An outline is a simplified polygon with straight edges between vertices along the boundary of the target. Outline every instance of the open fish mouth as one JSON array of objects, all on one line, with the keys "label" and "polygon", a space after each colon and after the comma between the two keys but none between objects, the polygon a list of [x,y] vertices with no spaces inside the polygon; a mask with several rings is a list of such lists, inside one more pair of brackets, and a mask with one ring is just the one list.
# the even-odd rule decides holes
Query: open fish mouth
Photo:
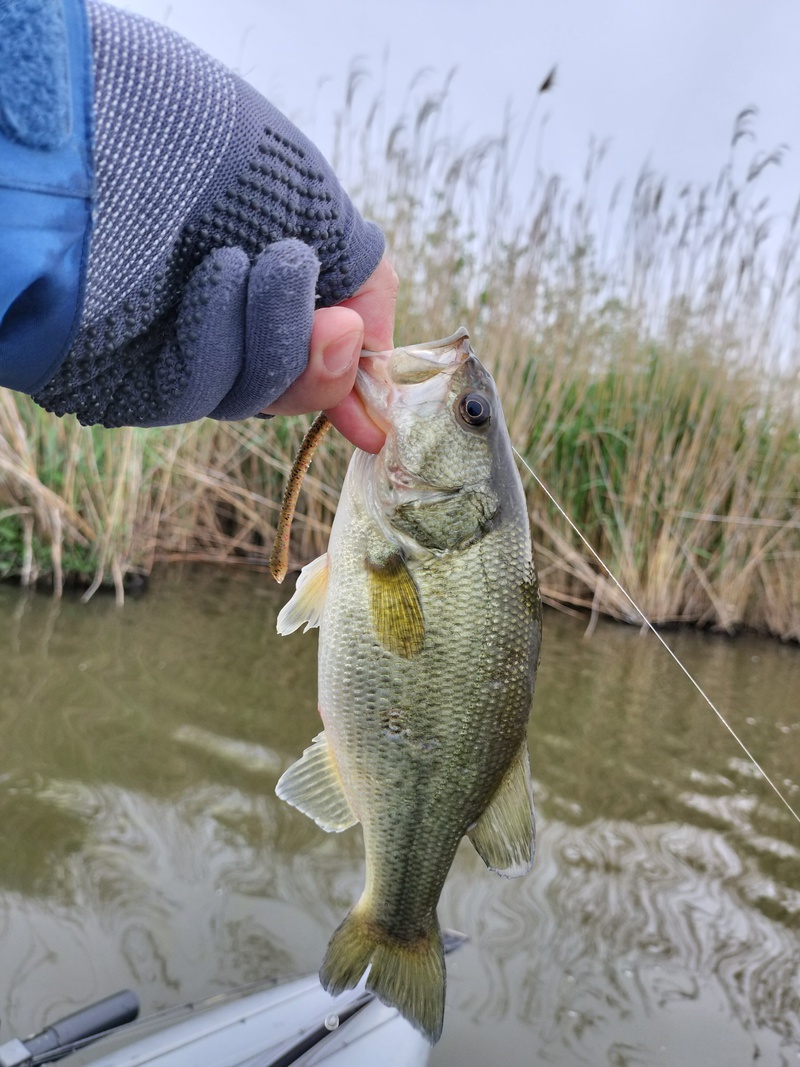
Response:
[{"label": "open fish mouth", "polygon": [[386,431],[393,425],[389,413],[393,407],[404,402],[400,398],[408,387],[413,387],[413,406],[422,410],[426,404],[436,405],[446,389],[447,380],[473,354],[466,329],[462,326],[458,331],[444,339],[382,352],[363,351],[354,389],[362,400],[368,413],[380,427]]},{"label": "open fish mouth", "polygon": [[379,352],[363,350],[361,355],[362,361],[387,364],[392,356],[394,366],[393,377],[396,384],[414,384],[434,375],[451,365],[455,368],[462,363],[473,354],[467,329],[461,326],[456,332],[446,338]]}]

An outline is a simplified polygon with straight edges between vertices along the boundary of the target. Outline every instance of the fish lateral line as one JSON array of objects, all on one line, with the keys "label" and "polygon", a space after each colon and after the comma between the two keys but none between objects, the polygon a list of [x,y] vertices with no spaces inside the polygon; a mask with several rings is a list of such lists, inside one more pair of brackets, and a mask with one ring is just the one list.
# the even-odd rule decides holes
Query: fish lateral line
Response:
[{"label": "fish lateral line", "polygon": [[777,785],[764,769],[724,716],[678,656],[664,639],[644,611],[625,588],[564,509],[549,488],[535,472],[518,450],[512,445],[513,450],[519,461],[546,495],[579,538],[595,560],[635,610],[647,628],[656,638],[729,733],[755,768],[796,821],[800,824],[800,816]]}]

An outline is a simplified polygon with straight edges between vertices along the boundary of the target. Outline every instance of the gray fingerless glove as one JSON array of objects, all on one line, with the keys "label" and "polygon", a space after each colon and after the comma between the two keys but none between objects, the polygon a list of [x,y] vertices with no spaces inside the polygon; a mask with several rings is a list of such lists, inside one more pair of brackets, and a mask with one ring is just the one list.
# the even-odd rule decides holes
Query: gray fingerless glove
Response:
[{"label": "gray fingerless glove", "polygon": [[54,377],[36,395],[37,402],[58,414],[75,412],[83,423],[150,426],[190,421],[208,415],[231,420],[255,414],[280,396],[306,366],[315,306],[331,306],[352,295],[373,272],[383,254],[383,238],[377,227],[362,220],[319,151],[282,115],[248,85],[186,41],[159,25],[100,3],[89,3],[95,80],[94,94],[96,205],[81,322],[73,346]]}]

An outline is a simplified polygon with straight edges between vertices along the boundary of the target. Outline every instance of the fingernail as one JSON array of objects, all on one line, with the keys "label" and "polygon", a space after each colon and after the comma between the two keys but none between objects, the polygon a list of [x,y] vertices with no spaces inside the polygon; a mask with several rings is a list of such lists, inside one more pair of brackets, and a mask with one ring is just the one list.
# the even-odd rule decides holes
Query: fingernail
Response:
[{"label": "fingernail", "polygon": [[360,355],[361,345],[361,331],[348,333],[328,346],[323,351],[323,360],[326,370],[333,375],[338,375],[344,373]]}]

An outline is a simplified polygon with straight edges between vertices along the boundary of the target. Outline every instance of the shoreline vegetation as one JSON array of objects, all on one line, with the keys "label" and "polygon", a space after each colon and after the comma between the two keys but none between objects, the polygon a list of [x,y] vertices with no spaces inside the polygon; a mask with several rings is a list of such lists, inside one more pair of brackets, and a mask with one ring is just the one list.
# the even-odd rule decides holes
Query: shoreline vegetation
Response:
[{"label": "shoreline vegetation", "polygon": [[[395,336],[400,345],[443,337],[466,324],[476,351],[496,377],[514,444],[654,624],[686,623],[731,632],[746,628],[800,642],[800,203],[791,218],[772,217],[763,179],[781,154],[755,151],[751,108],[735,119],[730,155],[713,186],[680,186],[644,168],[630,189],[618,184],[605,200],[604,146],[591,146],[582,187],[571,191],[558,175],[534,174],[528,204],[516,210],[510,192],[520,153],[509,130],[465,149],[439,132],[447,90],[424,99],[412,116],[387,128],[378,102],[360,115],[355,70],[336,127],[335,164],[363,213],[381,223],[402,283]],[[285,478],[310,419],[213,423],[154,430],[83,428],[72,418],[56,419],[16,393],[0,390],[0,577],[52,584],[56,596],[70,580],[85,584],[87,598],[104,583],[122,600],[127,581],[173,561],[267,566]],[[640,619],[524,470],[543,598],[568,611],[603,613],[639,625]],[[293,528],[292,565],[299,566],[323,551],[351,446],[332,433],[317,454],[305,482]]]}]

